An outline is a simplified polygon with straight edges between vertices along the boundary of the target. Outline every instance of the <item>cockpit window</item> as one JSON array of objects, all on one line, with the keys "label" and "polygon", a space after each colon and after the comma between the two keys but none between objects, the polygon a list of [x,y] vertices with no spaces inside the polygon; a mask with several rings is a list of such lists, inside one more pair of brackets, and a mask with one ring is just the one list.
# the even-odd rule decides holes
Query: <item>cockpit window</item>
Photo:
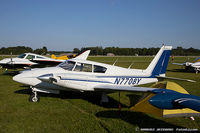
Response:
[{"label": "cockpit window", "polygon": [[75,62],[71,61],[66,61],[58,65],[60,67],[66,70],[72,71],[73,67],[74,69]]},{"label": "cockpit window", "polygon": [[92,64],[89,64],[79,63],[77,61],[76,66],[74,70],[74,71],[81,72],[92,72]]},{"label": "cockpit window", "polygon": [[105,73],[107,69],[107,68],[100,66],[94,65],[94,72],[97,73]]},{"label": "cockpit window", "polygon": [[23,58],[27,55],[26,54],[22,54],[17,57],[19,58]]},{"label": "cockpit window", "polygon": [[29,55],[25,58],[29,60],[36,58],[35,57],[34,55],[33,55]]}]

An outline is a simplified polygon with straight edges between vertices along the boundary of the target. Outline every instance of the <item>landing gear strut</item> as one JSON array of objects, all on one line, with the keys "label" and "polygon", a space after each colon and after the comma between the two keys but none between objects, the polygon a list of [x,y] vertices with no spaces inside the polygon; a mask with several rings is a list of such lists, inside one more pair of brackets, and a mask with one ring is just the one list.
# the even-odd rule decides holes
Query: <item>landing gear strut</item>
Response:
[{"label": "landing gear strut", "polygon": [[31,87],[32,91],[32,93],[29,98],[29,101],[32,102],[39,102],[40,98],[38,94],[37,96],[37,91],[33,90],[35,89]]}]

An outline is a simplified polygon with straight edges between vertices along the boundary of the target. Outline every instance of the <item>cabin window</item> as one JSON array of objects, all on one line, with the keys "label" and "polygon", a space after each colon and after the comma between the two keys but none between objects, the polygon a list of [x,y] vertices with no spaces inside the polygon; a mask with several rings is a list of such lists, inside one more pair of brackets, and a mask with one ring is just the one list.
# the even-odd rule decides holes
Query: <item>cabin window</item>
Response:
[{"label": "cabin window", "polygon": [[100,66],[94,65],[94,72],[97,73],[105,73],[107,69],[107,68]]},{"label": "cabin window", "polygon": [[35,56],[33,55],[29,55],[25,58],[30,60],[35,58]]},{"label": "cabin window", "polygon": [[81,72],[92,72],[92,65],[91,64],[77,63],[76,62],[76,66],[74,70],[74,71]]},{"label": "cabin window", "polygon": [[92,65],[90,64],[83,64],[83,68],[82,71],[85,72],[92,72]]},{"label": "cabin window", "polygon": [[22,54],[17,57],[19,58],[23,58],[27,55],[26,54]]},{"label": "cabin window", "polygon": [[82,71],[83,67],[83,64],[80,63],[76,63],[76,66],[74,70],[75,71],[79,72]]},{"label": "cabin window", "polygon": [[64,62],[60,64],[59,63],[59,67],[60,67],[66,70],[72,71],[73,67],[74,69],[75,62],[71,61],[66,61]]}]

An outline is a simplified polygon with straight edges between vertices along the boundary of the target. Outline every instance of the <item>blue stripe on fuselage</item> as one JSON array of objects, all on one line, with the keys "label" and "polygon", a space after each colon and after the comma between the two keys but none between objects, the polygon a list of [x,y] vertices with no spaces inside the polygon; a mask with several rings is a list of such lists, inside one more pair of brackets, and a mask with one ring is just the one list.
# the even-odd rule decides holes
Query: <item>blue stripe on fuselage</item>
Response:
[{"label": "blue stripe on fuselage", "polygon": [[79,81],[92,82],[106,83],[113,83],[108,81],[104,81],[92,80],[87,80],[79,79],[65,78],[61,78],[61,80],[68,80]]},{"label": "blue stripe on fuselage", "polygon": [[149,76],[151,77],[140,77],[136,76],[138,77],[132,76],[97,76],[101,79],[102,78],[113,78],[114,81],[112,82],[109,81],[95,80],[79,79],[69,78],[61,78],[61,80],[69,80],[76,81],[89,82],[104,83],[112,84],[123,85],[121,84],[127,85],[125,84],[131,85],[135,85],[139,84],[139,83],[142,79],[149,78],[156,78],[154,77]]}]

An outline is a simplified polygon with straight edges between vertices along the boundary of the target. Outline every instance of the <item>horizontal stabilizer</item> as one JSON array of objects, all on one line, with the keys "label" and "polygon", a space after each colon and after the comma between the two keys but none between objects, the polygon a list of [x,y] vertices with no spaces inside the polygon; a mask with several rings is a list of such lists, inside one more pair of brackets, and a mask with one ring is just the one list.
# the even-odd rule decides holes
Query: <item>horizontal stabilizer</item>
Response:
[{"label": "horizontal stabilizer", "polygon": [[156,76],[156,77],[161,79],[165,79],[178,80],[186,81],[191,82],[196,82],[196,81],[188,79],[178,78],[172,77],[168,77],[164,76],[166,77],[162,76]]}]

